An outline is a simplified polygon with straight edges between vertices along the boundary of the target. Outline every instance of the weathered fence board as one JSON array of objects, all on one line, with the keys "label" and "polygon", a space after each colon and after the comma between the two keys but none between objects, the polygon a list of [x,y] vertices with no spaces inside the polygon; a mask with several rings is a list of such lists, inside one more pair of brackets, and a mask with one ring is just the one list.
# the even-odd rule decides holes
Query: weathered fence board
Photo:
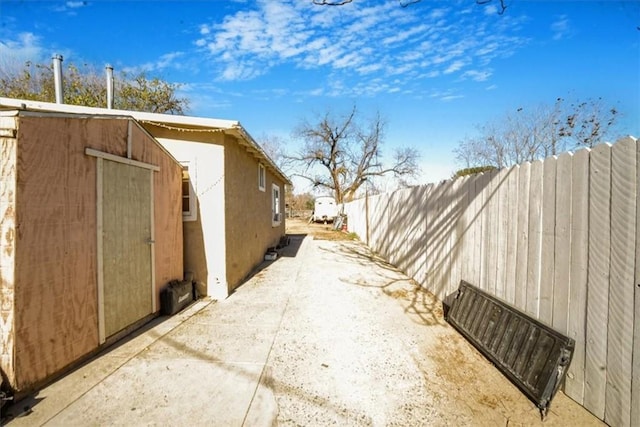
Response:
[{"label": "weathered fence board", "polygon": [[569,296],[571,280],[570,272],[571,258],[571,232],[572,176],[572,153],[564,153],[559,155],[556,164],[556,177],[554,232],[554,246],[550,249],[554,254],[554,271],[552,279],[553,283],[552,309],[551,324],[553,328],[569,336],[568,328],[569,306]]},{"label": "weathered fence board", "polygon": [[589,170],[589,149],[583,149],[575,153],[572,160],[571,181],[572,190],[571,205],[571,252],[569,297],[568,314],[568,335],[576,341],[573,357],[567,373],[565,390],[568,395],[582,405],[584,398],[584,374],[586,343],[587,276],[588,268]]},{"label": "weathered fence board", "polygon": [[462,253],[463,231],[464,225],[461,217],[466,209],[466,198],[464,192],[464,182],[461,180],[453,180],[452,185],[453,199],[452,197],[450,214],[451,218],[451,230],[449,243],[450,249],[450,260],[451,270],[449,275],[446,294],[448,295],[456,290],[462,276],[462,261],[461,257]]},{"label": "weathered fence board", "polygon": [[483,256],[484,260],[483,276],[484,282],[483,289],[495,296],[496,292],[497,256],[497,241],[498,229],[497,225],[498,213],[497,186],[498,188],[496,177],[498,173],[494,171],[490,171],[485,173],[486,184],[483,190],[484,198],[484,207],[485,211],[483,215],[484,220],[483,229],[484,236],[482,242],[485,252]]},{"label": "weathered fence board", "polygon": [[[640,205],[637,201],[637,194],[636,196],[636,248],[635,261],[634,316],[633,355],[632,360],[632,382],[631,425],[640,425]],[[636,188],[640,192],[640,145],[636,142]]]},{"label": "weathered fence board", "polygon": [[529,214],[529,201],[530,183],[531,163],[525,163],[520,165],[518,187],[518,192],[519,208],[517,218],[517,250],[516,275],[515,306],[524,311],[526,307],[527,271],[528,258]]},{"label": "weathered fence board", "polygon": [[554,157],[546,158],[543,164],[543,173],[542,180],[543,186],[541,214],[541,242],[539,296],[538,311],[539,309],[538,319],[548,325],[552,325],[553,309],[554,277],[555,273],[555,252],[556,198],[556,187],[557,159]]},{"label": "weathered fence board", "polygon": [[531,168],[529,200],[529,220],[528,239],[526,295],[526,302],[525,311],[533,317],[537,317],[539,313],[540,279],[541,257],[542,227],[542,206],[543,162],[539,160],[531,163]]},{"label": "weathered fence board", "polygon": [[633,139],[625,139],[612,146],[611,151],[611,255],[608,321],[607,364],[605,422],[617,426],[629,426],[631,407],[631,376],[624,374],[632,371],[632,357],[634,302],[635,239],[636,229],[635,221],[637,188],[636,183],[636,145]]},{"label": "weathered fence board", "polygon": [[602,144],[594,148],[590,157],[591,166],[590,170],[589,223],[589,254],[587,296],[587,345],[585,363],[585,395],[584,406],[600,418],[604,419],[606,379],[607,374],[606,357],[609,278],[610,246],[611,151],[608,145]]},{"label": "weathered fence board", "polygon": [[464,200],[465,208],[462,213],[460,220],[460,227],[462,231],[460,246],[461,252],[461,280],[470,281],[473,269],[472,265],[474,261],[473,256],[473,230],[471,226],[473,219],[472,206],[475,186],[474,177],[472,176],[467,176],[462,178],[463,184]]},{"label": "weathered fence board", "polygon": [[506,231],[507,237],[506,260],[506,283],[505,298],[510,304],[515,304],[515,300],[517,281],[516,282],[517,260],[518,236],[518,208],[519,204],[518,183],[520,166],[514,166],[508,170],[508,211],[505,217],[508,227]]},{"label": "weathered fence board", "polygon": [[507,248],[509,233],[509,205],[509,195],[508,180],[511,169],[503,169],[496,175],[497,189],[496,195],[497,201],[497,217],[496,256],[496,291],[495,295],[502,299],[506,299],[506,283],[507,265],[506,261],[508,253]]}]

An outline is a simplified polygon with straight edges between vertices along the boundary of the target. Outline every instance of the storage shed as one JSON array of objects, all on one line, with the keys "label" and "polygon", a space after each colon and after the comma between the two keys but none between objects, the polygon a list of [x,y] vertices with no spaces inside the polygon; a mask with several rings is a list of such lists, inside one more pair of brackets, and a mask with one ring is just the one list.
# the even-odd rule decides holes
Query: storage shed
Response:
[{"label": "storage shed", "polygon": [[38,111],[19,101],[0,99],[0,364],[5,380],[17,394],[31,389],[142,324],[159,311],[160,291],[169,281],[184,278],[181,199],[182,166],[136,121],[126,114],[103,114],[85,111]]},{"label": "storage shed", "polygon": [[0,98],[0,108],[23,106],[32,111],[41,111],[109,116],[130,116],[165,148],[183,167],[182,207],[184,224],[184,270],[193,274],[200,293],[219,299],[225,298],[261,263],[268,248],[276,246],[285,232],[285,186],[292,183],[238,121],[118,110]]}]

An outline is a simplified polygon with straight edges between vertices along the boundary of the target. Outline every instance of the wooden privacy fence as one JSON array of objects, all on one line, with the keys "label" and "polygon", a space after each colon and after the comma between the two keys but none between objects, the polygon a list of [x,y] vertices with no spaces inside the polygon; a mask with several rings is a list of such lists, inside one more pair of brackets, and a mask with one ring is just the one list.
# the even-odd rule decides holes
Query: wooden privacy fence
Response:
[{"label": "wooden privacy fence", "polygon": [[358,234],[369,246],[441,299],[456,290],[461,278],[506,301],[574,339],[576,347],[564,388],[565,393],[608,424],[615,426],[640,426],[640,205],[637,200],[640,187],[640,150],[636,139],[629,137],[612,144],[606,144],[497,171],[382,194],[354,201],[345,206],[350,231]]}]

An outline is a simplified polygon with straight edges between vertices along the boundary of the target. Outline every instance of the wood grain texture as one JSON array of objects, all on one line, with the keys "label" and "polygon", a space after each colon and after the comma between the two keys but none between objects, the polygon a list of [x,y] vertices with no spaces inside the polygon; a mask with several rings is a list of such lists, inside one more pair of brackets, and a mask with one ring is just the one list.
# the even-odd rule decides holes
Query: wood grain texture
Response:
[{"label": "wood grain texture", "polygon": [[496,239],[496,291],[495,295],[504,300],[506,299],[507,288],[508,284],[506,279],[507,271],[508,244],[510,216],[509,207],[509,199],[510,195],[508,182],[511,171],[511,168],[501,170],[494,179],[496,183],[497,214]]},{"label": "wood grain texture", "polygon": [[[633,349],[632,362],[632,371],[631,376],[632,380],[631,403],[631,425],[640,425],[640,207],[636,198],[636,232],[635,239],[636,243],[635,252],[635,267],[634,316]],[[640,145],[636,138],[636,188],[640,190]]]},{"label": "wood grain texture", "polygon": [[542,237],[542,211],[543,161],[536,161],[531,164],[529,203],[529,217],[527,263],[526,296],[525,312],[537,318],[539,314],[540,302],[541,249]]},{"label": "wood grain texture", "polygon": [[607,342],[607,364],[605,420],[609,425],[626,426],[631,425],[631,381],[634,325],[634,314],[636,230],[636,201],[638,193],[637,183],[636,144],[632,138],[625,138],[611,147],[611,254]]},{"label": "wood grain texture", "polygon": [[59,117],[21,117],[18,139],[18,169],[17,194],[19,218],[18,249],[16,256],[16,301],[29,301],[15,306],[16,333],[18,337],[15,347],[17,387],[22,389],[55,373],[97,346],[97,332],[95,212],[95,160],[83,155],[88,140],[98,141],[118,134],[118,126],[112,121],[97,121]]},{"label": "wood grain texture", "polygon": [[513,166],[508,172],[506,189],[508,194],[507,209],[504,219],[506,222],[506,228],[505,233],[507,236],[506,245],[505,270],[505,300],[511,304],[515,305],[516,288],[518,284],[516,279],[517,263],[518,237],[518,220],[519,193],[518,193],[520,170],[520,166]]},{"label": "wood grain texture", "polygon": [[10,385],[14,385],[16,380],[14,371],[15,367],[14,353],[15,333],[14,315],[15,305],[15,248],[16,232],[16,200],[17,140],[13,138],[0,138],[0,367],[5,374]]},{"label": "wood grain texture", "polygon": [[557,159],[554,157],[545,158],[543,165],[542,190],[542,202],[541,213],[542,217],[541,240],[539,296],[539,308],[538,319],[548,325],[552,325],[553,311],[555,260],[556,218],[556,187]]},{"label": "wood grain texture", "polygon": [[573,155],[569,153],[562,153],[558,158],[556,164],[555,208],[554,229],[554,246],[550,249],[554,254],[554,267],[552,279],[553,283],[551,325],[557,330],[564,334],[569,335],[568,327],[569,307],[569,296],[571,284],[571,225],[572,211],[571,207],[572,201],[572,167]]},{"label": "wood grain texture", "polygon": [[486,181],[483,190],[483,198],[484,202],[483,215],[483,237],[482,241],[483,251],[483,256],[482,289],[494,295],[496,294],[496,275],[497,271],[496,262],[497,253],[498,215],[499,206],[497,196],[497,190],[498,184],[496,179],[497,171],[490,171],[483,174]]},{"label": "wood grain texture", "polygon": [[529,223],[529,203],[530,181],[531,163],[525,163],[520,165],[518,183],[518,201],[517,228],[517,240],[516,245],[517,249],[516,264],[516,278],[515,301],[515,306],[519,309],[524,311],[526,307],[526,300],[528,257]]},{"label": "wood grain texture", "polygon": [[585,364],[585,393],[584,406],[601,419],[604,419],[607,369],[607,321],[609,300],[610,258],[611,237],[610,232],[611,172],[611,153],[610,146],[606,144],[597,145],[592,151],[590,159],[589,228],[589,259],[588,268],[586,333],[587,342]]},{"label": "wood grain texture", "polygon": [[568,336],[575,340],[575,347],[572,361],[568,369],[565,384],[565,393],[582,405],[584,398],[584,377],[586,342],[587,279],[588,269],[589,190],[590,150],[584,149],[576,152],[573,156],[571,168],[571,186],[572,190],[571,203],[571,223],[570,227],[571,241],[571,251],[568,320]]}]

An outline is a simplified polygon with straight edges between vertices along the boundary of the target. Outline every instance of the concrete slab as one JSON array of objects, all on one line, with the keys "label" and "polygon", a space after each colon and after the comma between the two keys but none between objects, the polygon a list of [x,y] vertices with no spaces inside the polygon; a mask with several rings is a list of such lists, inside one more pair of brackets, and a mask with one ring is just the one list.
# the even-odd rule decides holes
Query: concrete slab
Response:
[{"label": "concrete slab", "polygon": [[216,324],[201,324],[194,321],[170,332],[152,346],[144,353],[144,358],[175,358],[190,357],[211,360],[238,363],[250,363],[265,364],[277,330],[277,325],[256,325],[220,323]]},{"label": "concrete slab", "polygon": [[195,358],[168,359],[144,358],[134,358],[49,421],[46,425],[57,426],[80,425],[84,426],[123,425],[208,425],[231,426],[242,425],[263,369],[263,364],[233,364]]},{"label": "concrete slab", "polygon": [[394,425],[472,425],[477,426],[514,425],[603,425],[596,418],[561,393],[556,396],[546,421],[542,424],[536,407],[453,329],[442,318],[441,304],[399,271],[370,253],[361,243],[322,241],[298,238],[297,247],[263,268],[226,300],[218,302],[203,301],[173,317],[158,320],[89,363],[40,391],[29,401],[19,402],[8,410],[16,416],[26,404],[30,407],[21,417],[2,420],[10,425],[83,425],[181,425],[205,426]]}]

